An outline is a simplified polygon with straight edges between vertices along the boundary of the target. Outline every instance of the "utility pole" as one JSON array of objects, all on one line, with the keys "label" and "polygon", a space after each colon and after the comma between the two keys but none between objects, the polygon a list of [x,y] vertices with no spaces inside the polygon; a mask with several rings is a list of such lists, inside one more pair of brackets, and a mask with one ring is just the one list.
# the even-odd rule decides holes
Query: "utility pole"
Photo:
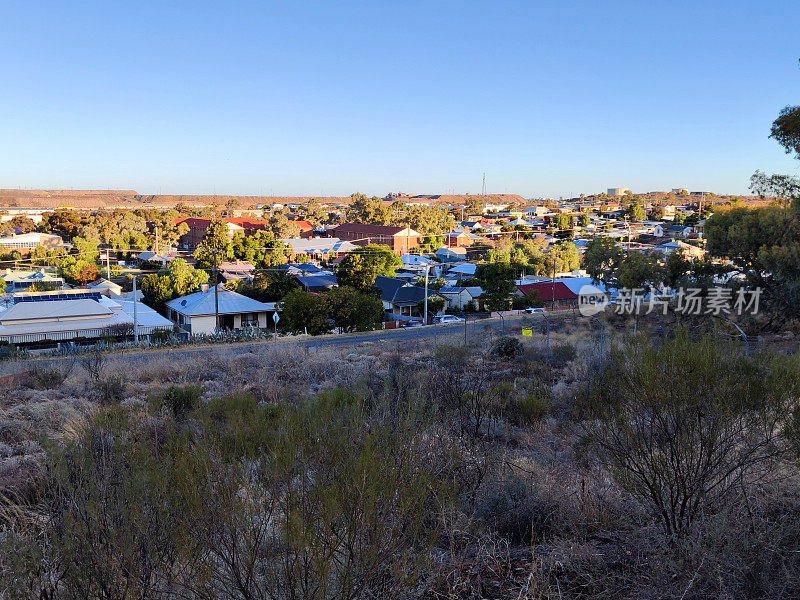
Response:
[{"label": "utility pole", "polygon": [[159,234],[158,231],[158,227],[156,224],[155,229],[154,246],[155,254],[158,254],[158,238]]},{"label": "utility pole", "polygon": [[133,325],[134,337],[134,342],[138,343],[139,339],[138,334],[138,328],[137,297],[136,274],[133,277],[133,309],[134,307],[133,316],[134,321]]},{"label": "utility pole", "polygon": [[215,318],[216,330],[218,331],[220,327],[219,315],[218,296],[218,274],[217,276],[218,263],[217,258],[218,250],[213,248],[212,252],[214,256],[214,269],[213,271],[215,303]]},{"label": "utility pole", "polygon": [[430,265],[426,265],[425,277],[424,298],[424,324],[427,325],[428,323],[428,281],[429,275]]},{"label": "utility pole", "polygon": [[111,278],[110,271],[110,248],[106,248],[106,257],[107,277],[110,282],[110,276]]}]

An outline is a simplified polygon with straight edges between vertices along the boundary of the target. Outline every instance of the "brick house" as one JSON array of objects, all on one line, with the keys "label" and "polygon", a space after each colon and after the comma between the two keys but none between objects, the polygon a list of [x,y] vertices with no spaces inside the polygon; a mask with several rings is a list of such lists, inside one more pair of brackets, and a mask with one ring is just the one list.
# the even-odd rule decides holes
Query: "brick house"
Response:
[{"label": "brick house", "polygon": [[[193,251],[202,241],[213,219],[206,218],[179,218],[175,220],[175,224],[186,223],[190,231],[180,238],[178,242],[179,246]],[[240,218],[225,218],[221,219],[226,225],[229,239],[233,238],[235,234],[241,231],[246,235],[252,235],[258,231],[268,228],[268,222],[239,217]]]},{"label": "brick house", "polygon": [[380,244],[387,245],[395,252],[399,254],[406,254],[411,249],[419,246],[419,240],[420,234],[409,227],[373,225],[354,223],[343,223],[330,232],[341,240],[349,241],[357,245]]}]

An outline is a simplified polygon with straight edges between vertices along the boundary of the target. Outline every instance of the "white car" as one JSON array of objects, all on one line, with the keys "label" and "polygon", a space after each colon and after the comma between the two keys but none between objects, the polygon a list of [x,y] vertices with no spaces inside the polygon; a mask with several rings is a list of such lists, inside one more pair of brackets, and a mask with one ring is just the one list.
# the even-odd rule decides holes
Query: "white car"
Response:
[{"label": "white car", "polygon": [[466,320],[464,318],[453,315],[444,315],[435,317],[435,322],[439,324],[462,323]]},{"label": "white car", "polygon": [[525,312],[531,314],[543,313],[546,311],[542,308],[534,307],[529,307],[525,309]]}]

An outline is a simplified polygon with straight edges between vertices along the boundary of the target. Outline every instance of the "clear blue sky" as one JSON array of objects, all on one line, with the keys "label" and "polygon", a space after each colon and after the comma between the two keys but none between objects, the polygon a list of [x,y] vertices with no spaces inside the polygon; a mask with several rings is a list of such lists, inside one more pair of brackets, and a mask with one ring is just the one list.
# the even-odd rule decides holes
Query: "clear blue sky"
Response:
[{"label": "clear blue sky", "polygon": [[554,196],[597,192],[616,185],[640,192],[678,187],[744,194],[753,170],[797,174],[800,166],[767,137],[771,121],[785,104],[800,104],[800,1],[741,0],[668,2],[624,1],[367,2],[287,0],[283,2],[114,2],[4,0],[0,12],[0,187],[136,189],[142,193],[190,193],[302,195],[479,192],[485,170],[488,192]]}]

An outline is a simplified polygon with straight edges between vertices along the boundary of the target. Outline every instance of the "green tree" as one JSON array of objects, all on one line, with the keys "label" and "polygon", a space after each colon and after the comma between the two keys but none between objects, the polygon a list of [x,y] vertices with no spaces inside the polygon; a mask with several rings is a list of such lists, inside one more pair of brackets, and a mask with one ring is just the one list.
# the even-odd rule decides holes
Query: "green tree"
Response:
[{"label": "green tree", "polygon": [[20,229],[22,233],[28,233],[34,231],[36,227],[36,225],[32,219],[24,215],[15,215],[10,221],[11,226]]},{"label": "green tree", "polygon": [[193,254],[199,269],[211,269],[215,264],[215,259],[217,264],[222,261],[231,259],[233,255],[230,241],[228,237],[228,231],[226,223],[222,220],[215,219],[210,222],[205,235],[202,241]]},{"label": "green tree", "polygon": [[59,234],[66,241],[71,241],[73,237],[79,235],[80,227],[88,223],[85,215],[76,211],[65,209],[58,209],[52,212],[46,212],[41,216],[43,217],[37,229],[42,232]]},{"label": "green tree", "polygon": [[281,329],[294,333],[302,333],[306,331],[313,336],[331,332],[333,325],[328,319],[324,304],[324,300],[321,295],[308,293],[299,289],[295,289],[287,294],[280,302],[281,316]]},{"label": "green tree", "polygon": [[578,269],[580,265],[580,255],[576,246],[572,243],[567,241],[563,241],[553,245],[548,251],[545,257],[545,269],[547,274],[572,271]]},{"label": "green tree", "polygon": [[315,198],[310,198],[306,203],[304,207],[304,218],[310,223],[315,226],[321,225],[327,217],[327,213],[321,206],[319,201]]},{"label": "green tree", "polygon": [[582,227],[588,227],[590,224],[590,218],[588,214],[586,213],[581,213],[581,214],[578,219],[578,224]]},{"label": "green tree", "polygon": [[624,212],[630,221],[641,221],[646,218],[646,214],[644,210],[638,202],[631,202]]},{"label": "green tree", "polygon": [[237,291],[243,294],[263,302],[274,302],[282,300],[289,292],[300,289],[300,285],[296,278],[283,271],[277,270],[257,271],[251,284],[242,284]]},{"label": "green tree", "polygon": [[270,230],[275,239],[288,239],[297,237],[300,233],[300,227],[293,221],[288,220],[286,216],[281,213],[274,213],[268,220]]},{"label": "green tree", "polygon": [[373,285],[376,277],[381,276],[394,277],[396,270],[402,266],[402,262],[399,256],[392,251],[388,246],[376,244],[368,244],[347,254],[337,268],[337,276],[339,285],[348,286],[365,291]]},{"label": "green tree", "polygon": [[415,205],[407,207],[405,214],[393,220],[398,225],[408,225],[415,231],[423,235],[436,234],[442,234],[452,229],[454,222],[451,215],[447,212],[437,207],[431,207]]},{"label": "green tree", "polygon": [[467,198],[466,203],[466,210],[467,214],[472,215],[482,215],[485,209],[486,203],[483,199],[476,197],[472,196]]},{"label": "green tree", "polygon": [[488,310],[493,311],[507,310],[511,302],[511,296],[515,290],[514,275],[514,269],[510,264],[500,263],[484,263],[479,265],[476,270],[476,276],[484,292],[480,298]]},{"label": "green tree", "polygon": [[158,273],[145,276],[142,280],[141,287],[145,303],[158,310],[162,310],[166,301],[192,293],[198,290],[201,285],[209,282],[209,274],[205,271],[190,266],[184,259],[176,258],[169,263],[168,267]]},{"label": "green tree", "polygon": [[785,150],[788,155],[794,152],[796,158],[800,159],[800,106],[788,106],[780,111],[779,115],[772,124],[770,136],[778,141],[778,142]]},{"label": "green tree", "polygon": [[[768,175],[758,170],[751,176],[750,183],[750,189],[754,191],[760,198],[771,197],[776,198],[781,205],[788,206],[793,201],[800,198],[800,180],[794,177],[787,175]],[[733,201],[731,201],[731,206],[736,207]]]},{"label": "green tree", "polygon": [[570,214],[562,214],[557,215],[555,224],[558,229],[563,231],[573,229],[574,223],[574,217]]},{"label": "green tree", "polygon": [[242,232],[238,232],[231,242],[229,253],[233,259],[248,261],[258,268],[273,267],[284,263],[289,250],[286,244],[276,239],[271,231],[260,230],[252,235],[246,235]]},{"label": "green tree", "polygon": [[61,263],[60,271],[66,282],[72,285],[82,285],[97,280],[100,276],[100,272],[96,264],[92,261],[84,258],[68,256]]},{"label": "green tree", "polygon": [[392,217],[392,210],[388,207],[384,206],[379,198],[375,197],[369,198],[363,194],[353,194],[351,197],[351,202],[346,211],[346,217],[349,222],[383,225],[389,225]]},{"label": "green tree", "polygon": [[652,220],[659,220],[663,219],[664,215],[664,207],[660,205],[654,205],[649,214],[649,218]]},{"label": "green tree", "polygon": [[[439,314],[444,308],[446,304],[446,300],[443,298],[438,296],[428,297],[428,315],[433,316]],[[423,317],[425,308],[425,301],[423,300],[417,303],[418,314]]]},{"label": "green tree", "polygon": [[772,206],[760,208],[737,208],[715,212],[706,222],[704,231],[709,252],[713,257],[729,259],[737,271],[744,275],[748,284],[762,289],[763,306],[770,309],[777,322],[800,317],[800,216],[797,210],[789,207]]},{"label": "green tree", "polygon": [[584,267],[595,283],[601,282],[610,287],[619,287],[618,278],[618,270],[623,258],[623,250],[615,240],[609,237],[604,236],[591,239],[588,243],[583,256]]},{"label": "green tree", "polygon": [[617,276],[620,287],[632,289],[639,288],[659,287],[664,280],[661,264],[664,255],[658,250],[648,250],[639,252],[628,252],[619,266]]},{"label": "green tree", "polygon": [[332,321],[334,326],[345,332],[366,331],[373,329],[383,321],[383,305],[380,299],[374,292],[363,292],[347,286],[338,286],[322,294],[323,302],[323,307],[326,317]]}]

